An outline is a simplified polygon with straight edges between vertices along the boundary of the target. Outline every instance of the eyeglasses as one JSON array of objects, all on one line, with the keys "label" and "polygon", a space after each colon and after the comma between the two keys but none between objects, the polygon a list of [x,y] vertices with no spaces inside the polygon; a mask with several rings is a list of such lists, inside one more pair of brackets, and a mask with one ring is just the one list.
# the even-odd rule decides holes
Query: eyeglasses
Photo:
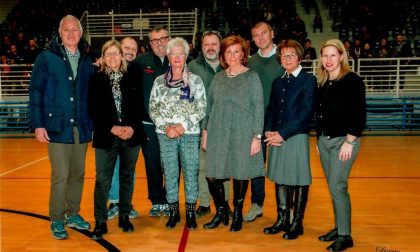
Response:
[{"label": "eyeglasses", "polygon": [[171,36],[166,36],[164,37],[163,37],[155,39],[152,39],[151,38],[150,43],[154,45],[158,44],[158,42],[162,43],[166,42],[169,38]]},{"label": "eyeglasses", "polygon": [[206,36],[215,35],[220,39],[218,40],[222,40],[222,37],[220,33],[218,32],[220,31],[211,30],[213,31],[207,31],[203,32],[202,37],[203,38]]},{"label": "eyeglasses", "polygon": [[105,57],[118,56],[122,54],[119,52],[105,52],[104,55]]},{"label": "eyeglasses", "polygon": [[281,55],[280,54],[281,58],[282,59],[284,60],[289,59],[294,59],[298,56],[296,54],[292,53],[293,54]]}]

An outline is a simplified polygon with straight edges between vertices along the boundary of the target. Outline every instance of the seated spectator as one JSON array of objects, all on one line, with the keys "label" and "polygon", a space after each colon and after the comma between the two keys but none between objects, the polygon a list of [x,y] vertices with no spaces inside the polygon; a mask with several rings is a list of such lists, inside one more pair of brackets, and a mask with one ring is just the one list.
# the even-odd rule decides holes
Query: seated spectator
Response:
[{"label": "seated spectator", "polygon": [[373,58],[373,50],[371,49],[371,45],[367,42],[365,42],[361,51],[360,58]]},{"label": "seated spectator", "polygon": [[394,45],[392,49],[392,56],[395,57],[399,58],[402,57],[412,57],[412,50],[409,41],[403,39],[403,35],[399,34],[397,34],[395,38],[396,43]]},{"label": "seated spectator", "polygon": [[304,48],[303,60],[312,60],[317,59],[317,56],[315,48],[311,46],[311,40],[306,38]]},{"label": "seated spectator", "polygon": [[28,41],[28,45],[24,48],[26,63],[29,64],[33,64],[37,56],[41,51],[36,42],[34,39],[29,39]]},{"label": "seated spectator", "polygon": [[19,53],[15,44],[11,44],[10,49],[10,53],[9,51],[8,57],[10,58],[11,62],[14,62],[14,64],[23,64],[25,63],[25,59],[23,53],[20,52]]}]

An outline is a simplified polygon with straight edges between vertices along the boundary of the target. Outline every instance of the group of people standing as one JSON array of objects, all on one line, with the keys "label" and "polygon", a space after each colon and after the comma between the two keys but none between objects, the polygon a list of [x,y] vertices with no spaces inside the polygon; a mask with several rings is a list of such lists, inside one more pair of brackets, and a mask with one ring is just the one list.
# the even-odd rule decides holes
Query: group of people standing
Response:
[{"label": "group of people standing", "polygon": [[[266,234],[276,234],[283,231],[283,239],[295,239],[304,233],[303,221],[311,179],[309,156],[309,136],[310,124],[315,113],[317,129],[317,146],[332,198],[336,223],[331,231],[319,237],[321,241],[333,242],[327,249],[331,251],[341,251],[353,246],[351,235],[351,211],[347,180],[359,149],[361,136],[365,121],[365,89],[362,79],[350,70],[343,43],[336,39],[328,40],[320,49],[321,60],[318,69],[318,79],[302,70],[303,46],[292,39],[278,45],[273,44],[274,32],[267,22],[258,22],[251,30],[253,40],[260,50],[250,57],[245,39],[236,35],[230,35],[223,39],[217,31],[204,32],[202,38],[202,54],[187,64],[189,45],[183,38],[172,38],[164,27],[153,28],[148,35],[152,50],[134,59],[136,55],[125,50],[124,41],[110,40],[103,45],[97,72],[85,52],[80,21],[69,15],[60,20],[59,35],[51,43],[51,47],[37,58],[31,80],[30,91],[31,121],[37,140],[48,143],[48,151],[51,163],[51,182],[50,205],[51,231],[54,238],[63,239],[67,237],[65,226],[90,230],[90,225],[79,215],[87,144],[92,138],[95,151],[96,177],[94,196],[95,225],[91,239],[101,239],[107,232],[107,204],[113,176],[119,175],[117,190],[119,194],[119,226],[125,232],[133,231],[134,227],[130,220],[133,210],[132,201],[135,167],[141,146],[145,161],[149,196],[152,203],[151,216],[168,215],[166,227],[172,230],[181,219],[179,208],[179,177],[182,170],[184,178],[186,225],[189,230],[197,229],[196,218],[210,213],[210,194],[214,201],[216,212],[211,221],[202,225],[206,229],[213,229],[221,224],[228,225],[232,215],[231,232],[241,231],[243,221],[252,221],[262,216],[265,193],[265,176],[275,182],[275,194],[277,206],[277,219],[273,225],[262,230]],[[251,208],[244,217],[242,212],[249,181],[251,185]],[[230,179],[233,179],[233,213],[229,206]],[[116,163],[119,171],[114,174]]]}]

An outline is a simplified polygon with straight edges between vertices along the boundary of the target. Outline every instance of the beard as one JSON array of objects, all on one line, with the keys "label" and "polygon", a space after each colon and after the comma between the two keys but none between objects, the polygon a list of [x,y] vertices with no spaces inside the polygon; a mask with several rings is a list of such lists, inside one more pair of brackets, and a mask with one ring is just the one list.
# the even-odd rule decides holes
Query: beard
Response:
[{"label": "beard", "polygon": [[217,55],[216,51],[207,51],[204,55],[206,59],[210,60],[214,60],[218,58],[218,53]]}]

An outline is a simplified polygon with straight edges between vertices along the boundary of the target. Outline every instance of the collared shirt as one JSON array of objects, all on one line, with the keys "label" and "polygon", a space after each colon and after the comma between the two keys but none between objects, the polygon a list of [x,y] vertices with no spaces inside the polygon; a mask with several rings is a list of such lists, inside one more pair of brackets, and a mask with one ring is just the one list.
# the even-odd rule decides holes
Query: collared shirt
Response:
[{"label": "collared shirt", "polygon": [[264,56],[261,51],[261,49],[259,49],[257,53],[262,57],[264,58],[268,58],[271,57],[271,56],[276,54],[277,47],[274,43],[273,45],[273,48],[272,49],[269,53],[268,55]]},{"label": "collared shirt", "polygon": [[[297,77],[301,71],[302,70],[302,66],[300,65],[299,64],[298,68],[291,73],[294,77]],[[286,71],[283,76],[280,78],[288,77],[288,73]]]},{"label": "collared shirt", "polygon": [[72,57],[75,58],[79,58],[80,56],[80,52],[77,48],[75,53],[73,53],[67,49],[67,47],[63,45],[64,48],[67,56],[70,58]]},{"label": "collared shirt", "polygon": [[67,48],[67,47],[63,45],[64,48],[67,56],[69,60],[73,73],[73,78],[75,79],[77,75],[77,72],[78,62],[80,58],[80,51],[77,49],[75,53],[70,52]]}]

